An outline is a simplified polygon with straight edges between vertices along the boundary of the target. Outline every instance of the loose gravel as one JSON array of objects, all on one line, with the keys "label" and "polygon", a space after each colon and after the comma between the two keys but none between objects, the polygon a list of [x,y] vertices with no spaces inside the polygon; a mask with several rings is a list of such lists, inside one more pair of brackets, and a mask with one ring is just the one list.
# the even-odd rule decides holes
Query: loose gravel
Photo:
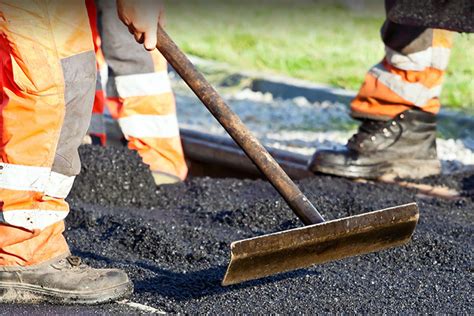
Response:
[{"label": "loose gravel", "polygon": [[[247,89],[223,94],[233,110],[238,114],[253,133],[266,145],[306,155],[312,155],[316,149],[339,148],[344,145],[353,133],[357,130],[358,122],[352,119],[349,114],[348,105],[344,104],[325,101],[319,102],[310,102],[303,97],[286,100],[275,98],[269,93],[255,92]],[[439,158],[442,162],[443,174],[448,174],[465,170],[465,166],[474,165],[474,131],[467,128],[461,128],[447,119],[440,119],[439,128],[439,136],[437,140]],[[181,127],[187,128],[220,135],[226,135],[225,131],[219,124],[207,111],[201,103],[190,91],[175,82],[176,90],[178,116]]]},{"label": "loose gravel", "polygon": [[[110,266],[126,269],[135,284],[135,293],[130,300],[171,313],[250,314],[378,313],[396,314],[433,313],[472,314],[473,255],[472,248],[474,201],[472,194],[474,172],[460,175],[452,182],[464,186],[464,197],[458,200],[427,199],[417,196],[416,191],[386,184],[356,183],[340,178],[320,176],[298,182],[303,191],[329,220],[414,201],[420,204],[421,218],[412,242],[405,246],[381,252],[334,262],[229,287],[220,286],[229,255],[229,243],[234,240],[302,226],[272,187],[265,181],[226,179],[194,178],[183,183],[156,188],[151,185],[151,176],[137,155],[123,148],[106,148],[83,146],[81,150],[83,169],[74,186],[70,199],[72,211],[67,220],[67,237],[74,253],[83,257],[94,266]],[[92,307],[73,307],[40,305],[34,308],[39,313],[84,313],[89,314],[132,313],[132,308],[118,303]],[[4,310],[18,314],[30,312],[29,306],[6,306]]]}]

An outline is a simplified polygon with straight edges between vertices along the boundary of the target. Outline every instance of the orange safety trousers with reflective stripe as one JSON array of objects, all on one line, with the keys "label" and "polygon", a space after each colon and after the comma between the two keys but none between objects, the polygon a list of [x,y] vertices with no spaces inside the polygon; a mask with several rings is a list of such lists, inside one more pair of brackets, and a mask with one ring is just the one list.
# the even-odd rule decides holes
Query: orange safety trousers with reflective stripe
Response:
[{"label": "orange safety trousers with reflective stripe", "polygon": [[0,266],[25,266],[37,264],[67,253],[69,249],[63,234],[64,220],[70,209],[64,200],[71,188],[76,174],[80,172],[80,162],[77,150],[86,132],[89,123],[95,87],[95,69],[93,45],[86,9],[83,1],[0,1],[0,53],[1,57],[0,78],[1,89],[0,94]]},{"label": "orange safety trousers with reflective stripe", "polygon": [[364,82],[355,98],[351,103],[352,116],[358,118],[389,119],[414,106],[424,111],[436,114],[440,108],[440,96],[443,78],[449,59],[453,38],[453,32],[436,29],[426,29],[401,25],[386,21],[382,30],[382,37],[385,43],[385,56],[381,62],[370,69],[365,78]]},{"label": "orange safety trousers with reflective stripe", "polygon": [[105,141],[105,127],[103,115],[105,102],[108,106],[109,111],[118,121],[123,133],[127,139],[129,148],[138,152],[144,162],[149,165],[152,171],[172,175],[184,180],[188,171],[181,143],[176,113],[175,99],[171,89],[170,81],[167,72],[167,63],[164,57],[156,50],[148,52],[131,37],[127,29],[119,20],[116,15],[115,0],[102,0],[97,2],[102,30],[102,39],[95,27],[97,26],[94,2],[87,0],[95,43],[102,44],[96,48],[98,67],[109,67],[106,96],[105,100],[101,82],[97,84],[96,98],[94,104],[93,115],[89,132]]}]

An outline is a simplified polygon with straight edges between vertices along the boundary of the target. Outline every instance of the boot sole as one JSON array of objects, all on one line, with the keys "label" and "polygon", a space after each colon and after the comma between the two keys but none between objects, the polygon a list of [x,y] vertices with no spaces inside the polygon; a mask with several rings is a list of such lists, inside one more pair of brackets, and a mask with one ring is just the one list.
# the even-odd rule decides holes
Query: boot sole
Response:
[{"label": "boot sole", "polygon": [[344,177],[351,178],[356,178],[375,179],[387,176],[403,178],[419,179],[434,175],[440,174],[441,170],[441,165],[439,160],[396,160],[398,161],[387,163],[389,162],[371,165],[349,165],[318,165],[312,166],[312,171]]},{"label": "boot sole", "polygon": [[34,303],[47,303],[69,305],[75,304],[86,305],[90,305],[101,304],[119,300],[130,296],[133,292],[133,284],[130,282],[122,284],[106,289],[101,290],[99,294],[96,292],[85,292],[63,291],[52,289],[44,288],[40,286],[29,284],[23,284],[0,282],[0,303],[25,303],[29,304]]}]

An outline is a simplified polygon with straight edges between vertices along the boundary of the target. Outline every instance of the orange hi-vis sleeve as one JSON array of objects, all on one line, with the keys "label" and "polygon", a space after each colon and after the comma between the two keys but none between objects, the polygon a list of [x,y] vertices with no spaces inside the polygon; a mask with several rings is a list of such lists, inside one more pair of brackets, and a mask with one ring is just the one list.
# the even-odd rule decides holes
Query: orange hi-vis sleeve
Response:
[{"label": "orange hi-vis sleeve", "polygon": [[1,82],[0,101],[0,266],[23,266],[37,264],[68,252],[68,246],[62,234],[64,227],[63,220],[70,211],[65,199],[72,186],[75,175],[81,170],[77,149],[85,133],[89,120],[95,84],[95,73],[93,48],[84,1],[0,1],[0,54],[1,59],[0,78]]},{"label": "orange hi-vis sleeve", "polygon": [[[352,116],[356,117],[382,119],[389,119],[412,107],[417,107],[423,110],[434,114],[438,113],[440,106],[439,98],[441,91],[444,73],[448,65],[453,34],[449,31],[434,29],[427,29],[423,32],[417,32],[413,34],[413,39],[407,43],[405,47],[394,49],[390,47],[390,42],[386,41],[385,56],[381,62],[370,69],[365,78],[364,82],[357,95],[351,104]],[[410,36],[409,27],[402,26],[403,30],[397,31],[401,27],[392,24],[390,41],[397,41],[397,37],[405,37]]]}]

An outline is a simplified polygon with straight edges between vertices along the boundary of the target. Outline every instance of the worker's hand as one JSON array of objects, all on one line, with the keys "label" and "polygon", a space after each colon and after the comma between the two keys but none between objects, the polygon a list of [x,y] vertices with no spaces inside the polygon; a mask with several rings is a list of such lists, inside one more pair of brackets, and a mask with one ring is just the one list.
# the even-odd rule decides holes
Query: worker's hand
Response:
[{"label": "worker's hand", "polygon": [[161,1],[157,0],[117,0],[117,6],[119,18],[128,28],[131,34],[133,34],[137,42],[144,45],[145,49],[150,50],[150,51],[156,48],[157,40],[157,29],[162,7]]}]

